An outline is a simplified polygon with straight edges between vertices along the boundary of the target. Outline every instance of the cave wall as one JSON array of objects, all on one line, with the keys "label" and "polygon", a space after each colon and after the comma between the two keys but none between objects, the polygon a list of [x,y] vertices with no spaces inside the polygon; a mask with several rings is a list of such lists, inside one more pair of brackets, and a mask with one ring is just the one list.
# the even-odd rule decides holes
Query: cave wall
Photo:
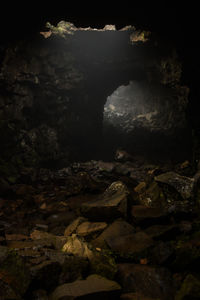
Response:
[{"label": "cave wall", "polygon": [[[159,133],[169,136],[176,136],[181,132],[185,132],[187,125],[185,113],[188,99],[188,88],[181,85],[181,64],[173,48],[153,36],[146,38],[146,33],[128,27],[118,32],[112,27],[108,27],[103,30],[77,29],[68,23],[62,22],[60,27],[49,26],[49,30],[30,40],[25,39],[6,46],[1,53],[2,57],[0,80],[0,105],[1,173],[6,174],[11,167],[15,169],[15,174],[23,167],[57,167],[65,165],[74,160],[94,159],[109,148],[103,147],[108,140],[103,135],[103,118],[104,106],[108,97],[121,85],[128,85],[131,80],[152,88],[152,95],[148,101],[154,103],[159,111],[156,121],[159,128]],[[137,144],[142,146],[140,130],[145,128],[145,135],[150,134],[150,140],[154,133],[153,126],[146,126],[140,119],[141,127],[128,136],[129,144]],[[126,135],[121,134],[117,138],[126,139]]]}]

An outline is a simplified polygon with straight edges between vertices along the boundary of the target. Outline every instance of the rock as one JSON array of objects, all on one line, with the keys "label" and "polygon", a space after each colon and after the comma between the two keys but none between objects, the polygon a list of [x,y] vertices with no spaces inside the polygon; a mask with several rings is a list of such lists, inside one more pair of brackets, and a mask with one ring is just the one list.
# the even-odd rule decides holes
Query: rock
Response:
[{"label": "rock", "polygon": [[70,223],[66,229],[65,228],[64,236],[68,236],[72,234],[72,233],[76,233],[77,227],[82,223],[86,221],[87,221],[87,219],[82,217],[78,217],[78,218],[74,220],[71,224]]},{"label": "rock", "polygon": [[35,241],[9,241],[7,242],[7,246],[11,249],[15,250],[16,251],[20,250],[25,249],[25,250],[30,249],[38,250],[44,247],[49,247],[50,249],[53,245],[53,243],[49,240],[39,240]]},{"label": "rock", "polygon": [[107,223],[103,222],[83,222],[83,223],[79,225],[76,231],[78,235],[86,237],[90,236],[94,236],[96,234],[100,233],[107,227]]},{"label": "rock", "polygon": [[30,269],[32,280],[31,285],[38,288],[38,289],[43,288],[48,291],[51,291],[56,287],[59,282],[59,276],[61,272],[62,269],[59,263],[54,261],[48,260],[50,261],[45,261],[41,263],[38,265],[31,267]]},{"label": "rock", "polygon": [[85,258],[92,259],[93,255],[93,253],[89,246],[89,244],[85,242],[83,238],[80,237],[75,234],[72,234],[72,236],[68,237],[67,240],[62,249],[62,251],[68,253],[68,254],[72,254],[79,257]]},{"label": "rock", "polygon": [[200,280],[198,279],[194,276],[192,274],[188,274],[183,282],[181,287],[179,291],[177,293],[175,297],[175,300],[182,300],[189,299],[193,299],[195,300],[200,299]]},{"label": "rock", "polygon": [[67,211],[63,212],[60,212],[51,214],[47,219],[47,223],[49,226],[49,228],[61,225],[68,226],[76,217],[75,213],[71,211]]},{"label": "rock", "polygon": [[77,235],[74,234],[70,237],[69,237],[67,242],[63,247],[62,251],[66,252],[64,253],[72,254],[77,257],[82,258],[88,259],[90,263],[90,267],[91,271],[107,277],[109,278],[113,278],[116,272],[117,271],[115,262],[111,255],[105,252],[101,251],[100,252],[96,249],[93,248],[91,244],[85,242],[83,238]]},{"label": "rock", "polygon": [[125,221],[119,219],[115,221],[105,229],[101,235],[91,243],[97,247],[103,248],[110,243],[109,242],[109,241],[116,238],[117,239],[121,237],[122,236],[129,235],[135,233],[135,228]]},{"label": "rock", "polygon": [[165,184],[173,188],[180,194],[183,199],[189,199],[193,196],[194,184],[195,181],[194,178],[187,177],[185,176],[181,176],[178,174],[174,172],[168,172],[166,173],[165,173],[155,177],[155,181],[162,184]]},{"label": "rock", "polygon": [[7,285],[9,286],[8,291],[17,295],[23,296],[27,290],[30,283],[30,274],[22,259],[18,256],[16,252],[6,247],[0,246],[0,282],[3,281]]},{"label": "rock", "polygon": [[97,166],[99,170],[99,171],[104,172],[110,173],[114,171],[115,165],[114,163],[110,162],[99,161],[97,162]]},{"label": "rock", "polygon": [[173,244],[170,242],[166,242],[160,241],[149,251],[148,255],[148,259],[152,264],[161,265],[165,264],[173,256],[175,251],[174,250]]},{"label": "rock", "polygon": [[80,299],[83,297],[86,299],[102,299],[103,296],[103,298],[108,300],[112,299],[116,299],[120,292],[121,288],[119,284],[115,282],[102,277],[98,275],[91,275],[85,280],[78,280],[74,282],[65,284],[62,285],[57,287],[54,292],[50,295],[50,300],[54,300],[69,299],[73,300],[74,299]]},{"label": "rock", "polygon": [[134,234],[131,234],[107,239],[107,243],[111,250],[116,252],[121,256],[128,257],[132,256],[136,257],[141,255],[145,252],[153,245],[153,241],[145,232],[141,231],[138,232]]},{"label": "rock", "polygon": [[146,182],[143,181],[139,183],[134,189],[135,192],[140,193],[144,192],[147,186]]},{"label": "rock", "polygon": [[104,194],[99,197],[95,200],[85,203],[82,204],[81,209],[82,214],[86,217],[92,220],[99,221],[111,220],[111,219],[123,216],[124,217],[126,218],[127,214],[127,197],[129,193],[127,188],[122,182],[118,181],[111,184],[108,189],[104,192]]},{"label": "rock", "polygon": [[165,207],[166,203],[166,201],[163,191],[155,181],[154,181],[150,183],[148,187],[144,192],[139,194],[140,203],[143,205],[150,207],[158,207],[162,209]]},{"label": "rock", "polygon": [[43,231],[35,230],[31,233],[30,237],[34,240],[36,244],[40,241],[46,242],[47,244],[52,245],[57,249],[59,250],[62,249],[62,248],[65,243],[67,239],[66,237],[62,236],[57,236]]},{"label": "rock", "polygon": [[124,292],[137,292],[142,294],[147,297],[152,297],[150,298],[156,299],[156,298],[165,300],[173,299],[173,289],[172,278],[170,273],[167,269],[144,265],[128,264],[119,264],[119,268],[118,275],[119,281],[122,286]]},{"label": "rock", "polygon": [[154,225],[152,226],[147,228],[145,231],[149,236],[155,240],[165,240],[163,241],[170,240],[174,240],[180,232],[179,227],[176,225]]},{"label": "rock", "polygon": [[199,246],[200,244],[199,239],[200,233],[198,232],[192,236],[185,238],[178,240],[174,246],[174,253],[175,251],[174,259],[171,263],[171,265],[172,269],[180,272],[185,271],[194,271],[194,270],[198,271],[198,266],[200,259],[200,255]]},{"label": "rock", "polygon": [[161,300],[157,298],[155,299],[156,298],[151,298],[147,296],[145,296],[139,293],[124,293],[126,294],[122,294],[120,298],[122,300]]},{"label": "rock", "polygon": [[167,216],[164,210],[160,207],[150,207],[143,205],[133,205],[131,209],[131,214],[134,223],[139,225],[142,226],[147,226],[151,225],[165,222],[167,220]]}]

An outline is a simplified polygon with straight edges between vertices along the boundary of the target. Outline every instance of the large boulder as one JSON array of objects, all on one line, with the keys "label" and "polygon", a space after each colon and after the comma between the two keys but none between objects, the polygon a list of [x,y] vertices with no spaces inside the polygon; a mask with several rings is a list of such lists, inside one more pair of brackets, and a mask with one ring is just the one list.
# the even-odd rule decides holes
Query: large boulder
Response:
[{"label": "large boulder", "polygon": [[119,264],[119,271],[118,273],[119,281],[123,288],[123,291],[130,292],[135,292],[142,293],[144,296],[151,297],[154,299],[160,299],[164,300],[173,299],[173,287],[172,278],[170,273],[167,269],[144,265],[130,264],[124,263],[126,264]]},{"label": "large boulder", "polygon": [[[17,298],[14,297],[14,299],[18,299],[19,297],[24,295],[28,288],[30,283],[31,278],[30,277],[30,273],[23,260],[19,257],[15,251],[9,249],[9,248],[2,246],[0,246],[0,286],[3,287],[7,286],[6,289],[6,297],[8,292],[9,295],[15,295]],[[4,297],[1,294],[1,288],[0,290],[0,296]],[[10,298],[13,299],[12,297]]]},{"label": "large boulder", "polygon": [[104,193],[95,200],[88,202],[82,204],[81,209],[82,214],[86,217],[90,219],[97,220],[111,220],[118,217],[122,217],[126,218],[127,216],[127,207],[128,195],[129,193],[127,188],[122,182],[118,181],[117,182],[113,182]]},{"label": "large boulder", "polygon": [[74,282],[70,283],[67,283],[57,287],[54,291],[50,296],[50,300],[55,300],[68,299],[72,300],[79,299],[105,299],[109,300],[112,299],[116,299],[118,295],[119,296],[121,288],[119,284],[115,282],[94,274],[95,275],[91,275],[84,280],[78,280]]},{"label": "large boulder", "polygon": [[195,181],[194,178],[186,177],[187,176],[182,176],[174,172],[170,171],[171,172],[164,173],[155,177],[155,181],[159,183],[160,184],[167,185],[167,186],[172,188],[177,192],[178,192],[181,197],[185,200],[189,199],[193,196],[194,186]]}]

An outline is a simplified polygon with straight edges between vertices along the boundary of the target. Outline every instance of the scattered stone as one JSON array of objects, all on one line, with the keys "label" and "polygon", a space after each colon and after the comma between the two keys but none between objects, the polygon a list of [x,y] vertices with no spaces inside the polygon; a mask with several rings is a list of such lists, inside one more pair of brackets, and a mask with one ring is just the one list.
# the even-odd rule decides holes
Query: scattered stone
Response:
[{"label": "scattered stone", "polygon": [[76,219],[65,229],[64,236],[69,236],[74,233],[76,233],[77,227],[82,223],[86,221],[87,221],[87,219],[83,217],[79,217]]},{"label": "scattered stone", "polygon": [[183,199],[189,199],[193,196],[194,186],[194,182],[195,182],[194,178],[187,177],[185,176],[181,176],[178,174],[174,172],[168,172],[166,173],[165,173],[155,177],[155,181],[159,183],[168,185],[168,186],[172,187],[180,194]]},{"label": "scattered stone", "polygon": [[83,215],[90,219],[97,220],[95,221],[104,220],[102,221],[109,220],[122,216],[126,218],[127,214],[127,197],[129,193],[127,188],[122,182],[118,181],[111,184],[109,188],[106,190],[104,194],[97,199],[86,203],[83,203],[81,207],[81,211]]},{"label": "scattered stone", "polygon": [[78,235],[86,237],[90,236],[94,236],[96,234],[100,233],[107,227],[107,223],[103,222],[84,222],[80,225],[79,225],[76,231]]},{"label": "scattered stone", "polygon": [[143,294],[144,296],[156,299],[156,298],[166,300],[173,299],[173,287],[172,278],[170,273],[167,269],[144,265],[128,264],[119,264],[119,270],[118,275],[119,281],[123,288],[123,292],[137,292]]},{"label": "scattered stone", "polygon": [[[40,240],[41,241],[42,241],[48,245],[52,245],[58,250],[62,249],[62,248],[65,243],[67,239],[66,237],[62,236],[57,236],[43,231],[35,230],[31,233],[31,235],[30,236],[32,240],[37,241],[34,243],[38,244]],[[50,247],[51,249],[51,246]]]},{"label": "scattered stone", "polygon": [[54,292],[50,295],[50,300],[60,300],[65,298],[68,299],[77,299],[83,297],[88,297],[97,299],[101,296],[105,299],[109,300],[111,299],[115,299],[119,296],[121,288],[119,284],[113,281],[107,279],[98,275],[91,275],[85,280],[78,280],[74,282],[64,284],[56,288]]}]

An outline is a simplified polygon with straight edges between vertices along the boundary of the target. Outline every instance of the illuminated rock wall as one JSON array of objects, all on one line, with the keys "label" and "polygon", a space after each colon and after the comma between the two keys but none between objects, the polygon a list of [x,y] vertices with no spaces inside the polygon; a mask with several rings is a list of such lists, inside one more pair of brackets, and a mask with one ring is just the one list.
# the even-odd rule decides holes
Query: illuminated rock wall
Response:
[{"label": "illuminated rock wall", "polygon": [[[134,96],[133,107],[130,100],[120,102],[122,106],[123,120],[119,126],[122,130],[123,140],[127,141],[123,131],[133,134],[128,136],[128,143],[122,144],[131,149],[131,145],[142,145],[143,141],[141,137],[137,141],[137,134],[134,128],[145,129],[145,134],[156,131],[172,136],[180,131],[184,131],[187,126],[185,115],[187,104],[188,88],[181,85],[181,65],[173,48],[157,41],[155,37],[149,33],[136,31],[131,26],[117,32],[113,26],[108,27],[103,30],[79,29],[74,29],[73,34],[69,33],[72,27],[65,31],[63,22],[57,29],[51,27],[46,33],[38,34],[34,40],[24,40],[8,46],[3,49],[0,79],[0,105],[1,161],[8,161],[19,168],[23,166],[59,166],[68,163],[73,160],[81,160],[99,158],[105,153],[119,144],[121,136],[116,135],[117,143],[114,137],[109,141],[110,147],[104,148],[108,136],[105,130],[104,106],[106,102],[107,118],[115,123],[117,116],[109,107],[113,106],[112,99],[108,97],[121,86],[127,86],[131,80],[137,87],[137,92]],[[121,105],[115,111],[121,110]],[[126,102],[127,108],[123,109]],[[131,116],[131,111],[135,112]],[[161,143],[157,139],[157,144]]]}]

